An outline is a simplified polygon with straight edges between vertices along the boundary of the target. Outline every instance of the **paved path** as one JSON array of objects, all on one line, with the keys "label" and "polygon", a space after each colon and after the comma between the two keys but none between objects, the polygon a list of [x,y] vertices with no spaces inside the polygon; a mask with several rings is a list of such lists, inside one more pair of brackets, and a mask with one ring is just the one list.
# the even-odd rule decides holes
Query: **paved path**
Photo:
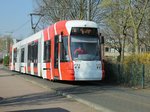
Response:
[{"label": "paved path", "polygon": [[16,75],[18,73],[8,72],[10,71],[5,71],[0,68],[0,112],[8,111],[11,112],[99,112],[88,106],[78,102],[70,98],[67,98],[63,96],[58,94],[52,90],[41,87],[35,84],[25,80],[23,78]]}]

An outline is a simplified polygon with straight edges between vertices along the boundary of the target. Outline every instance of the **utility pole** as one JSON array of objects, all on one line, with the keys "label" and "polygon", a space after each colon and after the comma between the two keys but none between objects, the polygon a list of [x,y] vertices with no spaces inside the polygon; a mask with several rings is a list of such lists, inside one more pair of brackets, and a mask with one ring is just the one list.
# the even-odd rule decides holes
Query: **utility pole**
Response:
[{"label": "utility pole", "polygon": [[[31,13],[30,12],[31,20],[31,27],[34,33],[36,33],[36,28],[41,19],[44,15],[43,14]],[[37,22],[37,23],[34,24],[33,20],[33,16],[40,16],[40,17]]]},{"label": "utility pole", "polygon": [[91,0],[87,0],[87,20],[89,20],[90,22],[91,18]]}]

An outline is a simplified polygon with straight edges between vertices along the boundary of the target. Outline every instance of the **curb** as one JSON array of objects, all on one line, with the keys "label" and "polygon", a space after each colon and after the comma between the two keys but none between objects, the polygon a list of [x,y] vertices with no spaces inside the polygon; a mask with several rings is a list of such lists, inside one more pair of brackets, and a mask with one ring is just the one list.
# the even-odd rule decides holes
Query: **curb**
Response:
[{"label": "curb", "polygon": [[68,98],[72,98],[72,99],[76,100],[76,101],[86,105],[96,110],[104,112],[115,112],[113,111],[108,109],[96,104],[89,101],[83,99],[71,94],[67,94],[63,92],[58,91],[58,93],[61,93],[59,94]]}]

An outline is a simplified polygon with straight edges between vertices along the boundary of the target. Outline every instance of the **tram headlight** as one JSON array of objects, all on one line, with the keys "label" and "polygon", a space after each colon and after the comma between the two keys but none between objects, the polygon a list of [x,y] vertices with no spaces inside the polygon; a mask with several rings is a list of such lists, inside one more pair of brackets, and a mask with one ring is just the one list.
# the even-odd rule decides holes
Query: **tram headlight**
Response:
[{"label": "tram headlight", "polygon": [[80,64],[74,64],[74,69],[80,69]]},{"label": "tram headlight", "polygon": [[98,64],[96,65],[97,69],[101,69],[101,64]]}]

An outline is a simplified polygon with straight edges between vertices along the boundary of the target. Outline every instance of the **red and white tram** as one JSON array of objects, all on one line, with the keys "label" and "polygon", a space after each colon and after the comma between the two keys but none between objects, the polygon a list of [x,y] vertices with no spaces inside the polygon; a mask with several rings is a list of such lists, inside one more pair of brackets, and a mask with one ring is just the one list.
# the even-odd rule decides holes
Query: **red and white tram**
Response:
[{"label": "red and white tram", "polygon": [[90,21],[78,20],[64,21],[60,21],[37,33],[17,43],[12,46],[12,54],[11,58],[10,69],[16,71],[33,75],[36,75],[45,79],[54,80],[61,80],[76,81],[80,80],[84,81],[97,80],[102,80],[104,77],[104,69],[102,61],[101,52],[101,44],[100,39],[98,36],[98,27],[96,23]]}]

